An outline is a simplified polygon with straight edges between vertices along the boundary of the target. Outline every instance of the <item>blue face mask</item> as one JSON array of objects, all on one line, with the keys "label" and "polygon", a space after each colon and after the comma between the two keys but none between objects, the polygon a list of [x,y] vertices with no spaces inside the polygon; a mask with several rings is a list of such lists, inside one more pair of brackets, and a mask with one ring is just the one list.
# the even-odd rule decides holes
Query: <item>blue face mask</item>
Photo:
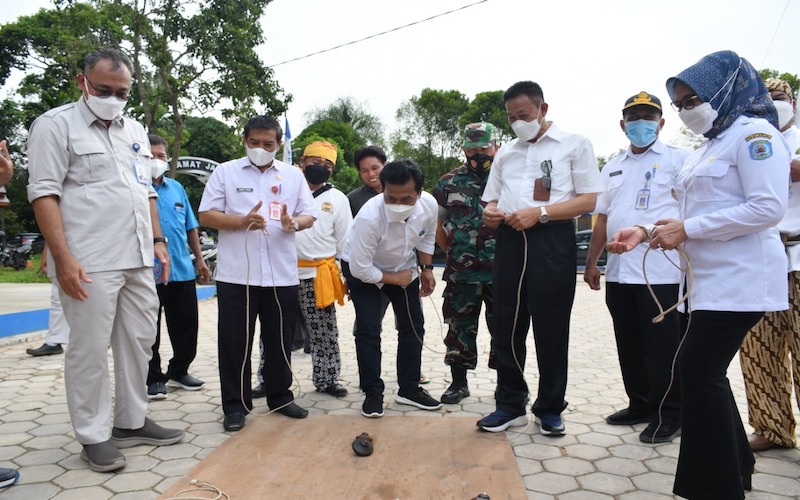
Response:
[{"label": "blue face mask", "polygon": [[633,145],[639,148],[643,148],[652,144],[657,138],[658,121],[653,121],[641,119],[629,122],[625,122],[625,129],[627,137],[628,137]]}]

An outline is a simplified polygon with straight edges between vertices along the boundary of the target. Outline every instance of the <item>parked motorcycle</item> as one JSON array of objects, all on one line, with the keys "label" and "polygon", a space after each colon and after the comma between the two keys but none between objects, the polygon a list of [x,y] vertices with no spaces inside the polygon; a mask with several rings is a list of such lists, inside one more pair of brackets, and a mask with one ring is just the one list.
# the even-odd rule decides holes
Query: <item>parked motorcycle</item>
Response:
[{"label": "parked motorcycle", "polygon": [[32,252],[32,247],[28,242],[10,250],[8,265],[12,267],[16,270],[21,270],[26,268]]}]

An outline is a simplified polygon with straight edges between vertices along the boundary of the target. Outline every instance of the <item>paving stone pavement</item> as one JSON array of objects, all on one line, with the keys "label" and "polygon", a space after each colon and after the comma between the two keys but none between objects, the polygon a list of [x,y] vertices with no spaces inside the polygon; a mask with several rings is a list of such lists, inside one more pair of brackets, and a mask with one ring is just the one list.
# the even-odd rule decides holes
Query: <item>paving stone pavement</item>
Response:
[{"label": "paving stone pavement", "polygon": [[[0,466],[18,468],[22,476],[16,485],[0,491],[0,500],[23,499],[145,499],[157,497],[230,436],[222,430],[216,346],[217,302],[213,299],[201,302],[199,352],[190,372],[207,382],[202,390],[194,392],[170,389],[168,399],[149,403],[149,416],[163,425],[185,429],[186,435],[182,443],[164,448],[141,446],[123,450],[128,465],[117,473],[94,473],[79,457],[80,448],[71,429],[64,392],[63,356],[29,357],[24,349],[41,345],[44,331],[3,339],[0,349]],[[640,443],[637,436],[645,426],[608,426],[603,417],[626,405],[610,320],[602,292],[592,292],[579,276],[571,330],[568,405],[564,413],[567,434],[559,439],[540,436],[534,425],[508,432],[529,499],[670,499],[679,441],[653,446]],[[386,383],[386,416],[417,415],[478,419],[494,409],[495,373],[486,367],[489,346],[488,333],[483,324],[479,337],[480,367],[469,377],[471,396],[458,405],[447,405],[438,412],[425,412],[393,402],[397,387],[393,362],[396,344],[391,311],[384,321],[384,379]],[[341,382],[350,389],[350,395],[339,399],[315,392],[312,384],[310,355],[297,350],[292,356],[297,402],[314,414],[359,415],[363,396],[356,391],[358,378],[352,330],[354,311],[350,303],[337,309],[343,365]],[[800,450],[773,450],[758,454],[752,492],[747,494],[748,500],[800,498]],[[443,283],[439,282],[432,298],[423,300],[427,325],[422,372],[433,380],[426,388],[437,398],[449,384],[449,369],[442,363],[444,332],[440,312]],[[746,423],[745,399],[740,368],[736,359],[728,372],[741,410]],[[533,343],[529,335],[526,380],[535,389],[537,382]],[[169,342],[162,342],[162,359],[170,358]],[[257,403],[256,413],[265,411],[264,400]]]}]

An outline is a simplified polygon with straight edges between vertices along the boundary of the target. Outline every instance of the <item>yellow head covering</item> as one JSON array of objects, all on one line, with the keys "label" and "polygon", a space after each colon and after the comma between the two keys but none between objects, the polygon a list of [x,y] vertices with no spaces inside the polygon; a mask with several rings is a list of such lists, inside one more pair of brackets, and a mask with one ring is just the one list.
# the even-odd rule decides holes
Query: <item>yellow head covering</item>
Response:
[{"label": "yellow head covering", "polygon": [[783,91],[787,94],[792,98],[795,97],[790,86],[786,81],[780,79],[774,78],[769,78],[765,80],[766,87],[770,92],[775,91]]},{"label": "yellow head covering", "polygon": [[336,163],[337,155],[337,147],[326,141],[316,141],[307,145],[303,154],[304,157],[319,157],[330,161],[334,164]]}]

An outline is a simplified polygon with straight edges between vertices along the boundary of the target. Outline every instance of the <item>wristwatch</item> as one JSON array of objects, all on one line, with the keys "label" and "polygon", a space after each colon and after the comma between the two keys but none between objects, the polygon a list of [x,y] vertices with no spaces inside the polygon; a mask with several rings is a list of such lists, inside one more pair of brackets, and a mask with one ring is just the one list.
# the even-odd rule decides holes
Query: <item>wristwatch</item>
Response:
[{"label": "wristwatch", "polygon": [[550,221],[550,217],[547,211],[545,206],[541,206],[540,209],[540,215],[539,222],[543,224],[547,223]]},{"label": "wristwatch", "polygon": [[431,270],[435,267],[431,264],[423,264],[419,266],[421,270]]},{"label": "wristwatch", "polygon": [[166,245],[168,245],[168,241],[167,237],[163,236],[161,237],[155,237],[153,240],[154,244],[157,243],[163,243]]}]

